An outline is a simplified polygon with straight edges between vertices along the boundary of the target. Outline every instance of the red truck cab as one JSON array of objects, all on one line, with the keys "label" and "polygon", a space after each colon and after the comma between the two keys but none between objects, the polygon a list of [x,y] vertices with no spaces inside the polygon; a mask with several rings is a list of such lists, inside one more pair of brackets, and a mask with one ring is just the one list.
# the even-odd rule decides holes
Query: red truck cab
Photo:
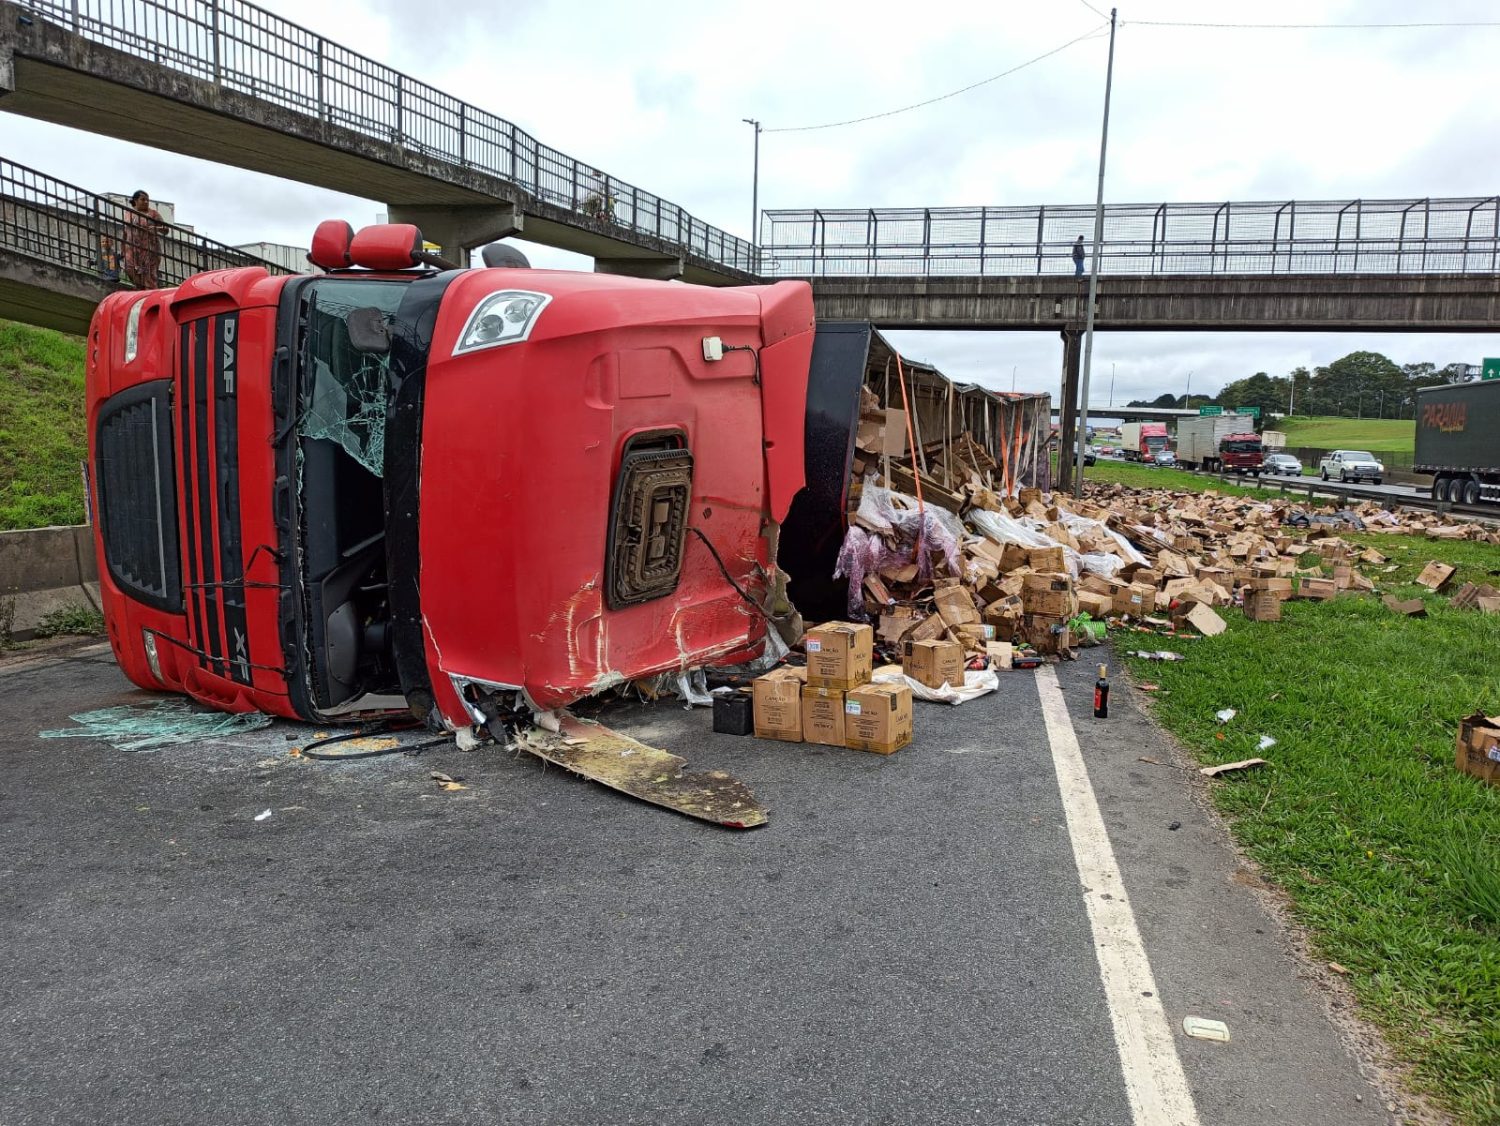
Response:
[{"label": "red truck cab", "polygon": [[1211,467],[1242,474],[1251,473],[1258,473],[1262,466],[1264,455],[1262,441],[1259,435],[1252,431],[1226,435],[1220,440],[1218,454],[1218,467]]},{"label": "red truck cab", "polygon": [[258,267],[199,274],[174,290],[113,294],[99,306],[89,332],[87,382],[91,476],[106,623],[117,660],[137,685],[184,693],[227,711],[256,710],[313,721],[404,708],[454,728],[485,721],[497,706],[550,710],[628,679],[756,656],[766,643],[765,599],[776,584],[776,532],[803,480],[803,427],[813,330],[811,290],[804,282],[722,289],[564,271],[425,268],[415,227],[321,225],[312,258],[329,273],[279,278]]}]

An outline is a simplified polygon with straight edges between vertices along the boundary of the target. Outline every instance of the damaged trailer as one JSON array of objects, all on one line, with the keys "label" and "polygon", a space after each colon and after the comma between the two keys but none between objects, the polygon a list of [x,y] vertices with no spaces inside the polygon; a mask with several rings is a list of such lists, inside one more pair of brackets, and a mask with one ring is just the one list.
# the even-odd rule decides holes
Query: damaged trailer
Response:
[{"label": "damaged trailer", "polygon": [[[90,471],[109,642],[125,673],[141,687],[180,692],[227,712],[255,710],[314,722],[401,709],[453,729],[551,710],[636,678],[760,657],[779,623],[793,621],[782,571],[829,576],[843,526],[864,387],[886,404],[917,396],[913,423],[933,430],[925,371],[883,386],[874,380],[884,341],[865,327],[831,326],[828,340],[854,340],[858,361],[819,365],[810,288],[804,283],[715,288],[522,267],[455,269],[424,254],[419,230],[399,223],[354,230],[336,220],[319,225],[309,259],[327,273],[281,278],[256,267],[201,273],[174,289],[110,295],[90,324],[87,378]],[[1005,435],[1002,401],[956,392],[957,415],[973,435]],[[833,551],[802,553],[803,537]]]}]

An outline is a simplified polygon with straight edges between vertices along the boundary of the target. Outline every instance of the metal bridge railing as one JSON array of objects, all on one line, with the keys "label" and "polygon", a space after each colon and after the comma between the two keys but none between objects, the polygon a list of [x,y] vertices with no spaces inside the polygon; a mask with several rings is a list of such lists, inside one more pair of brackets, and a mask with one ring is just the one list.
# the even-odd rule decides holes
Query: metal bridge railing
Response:
[{"label": "metal bridge railing", "polygon": [[[128,221],[128,208],[107,198],[0,157],[0,248],[99,278],[100,283],[130,285],[132,281],[121,267],[127,241],[134,232]],[[148,232],[146,246],[158,252],[157,281],[162,286],[176,285],[193,274],[209,270],[258,265],[277,275],[291,272],[245,252],[172,225],[162,231]]]},{"label": "metal bridge railing", "polygon": [[721,265],[748,271],[756,267],[753,244],[700,221],[678,206],[542,144],[515,125],[242,0],[29,0],[28,8],[87,39],[260,100],[456,165],[504,178],[539,199],[577,212],[584,219],[654,236]]},{"label": "metal bridge railing", "polygon": [[[1099,271],[1113,275],[1202,274],[1496,273],[1500,266],[1500,196],[1490,198],[1107,205]],[[772,277],[1042,275],[1073,274],[1072,244],[1081,233],[1091,256],[1095,215],[1093,206],[1026,207],[767,211],[763,221],[762,272]]]}]

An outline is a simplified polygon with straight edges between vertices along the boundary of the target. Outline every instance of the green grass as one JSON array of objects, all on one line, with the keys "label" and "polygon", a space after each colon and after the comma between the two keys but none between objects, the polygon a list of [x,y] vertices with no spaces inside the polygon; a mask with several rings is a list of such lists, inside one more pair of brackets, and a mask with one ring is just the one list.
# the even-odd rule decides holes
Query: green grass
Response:
[{"label": "green grass", "polygon": [[[1455,581],[1498,581],[1500,546],[1366,534],[1345,537],[1382,550],[1398,569],[1360,565],[1382,589],[1428,602],[1426,620],[1393,615],[1374,597],[1345,596],[1326,603],[1287,602],[1282,623],[1256,623],[1228,611],[1229,631],[1213,639],[1152,639],[1150,645],[1186,653],[1180,664],[1126,659],[1136,678],[1161,685],[1151,704],[1158,718],[1207,763],[1260,755],[1270,767],[1217,780],[1212,791],[1240,843],[1287,892],[1321,955],[1346,967],[1364,1015],[1381,1025],[1418,1084],[1467,1124],[1500,1123],[1500,790],[1459,772],[1453,764],[1458,719],[1476,711],[1500,714],[1500,616],[1458,611],[1411,581],[1430,558],[1459,566]],[[1239,709],[1234,719],[1221,727],[1213,713],[1224,706]],[[1267,752],[1256,751],[1262,733],[1278,740]]]},{"label": "green grass", "polygon": [[1335,417],[1294,417],[1281,419],[1273,428],[1287,434],[1287,446],[1329,449],[1352,449],[1373,452],[1412,452],[1414,448],[1415,423],[1409,419],[1355,419]]},{"label": "green grass", "polygon": [[83,339],[51,331],[0,320],[0,530],[84,522],[85,514],[81,463],[86,456]]},{"label": "green grass", "polygon": [[73,606],[52,611],[42,617],[36,628],[36,637],[47,638],[69,635],[91,636],[101,634],[106,630],[103,615],[98,611],[86,606]]},{"label": "green grass", "polygon": [[1201,492],[1210,491],[1229,496],[1244,496],[1262,499],[1284,499],[1277,491],[1220,482],[1217,478],[1201,476],[1179,469],[1159,468],[1137,463],[1101,459],[1094,466],[1085,468],[1085,482],[1114,483],[1137,488],[1156,488],[1181,491]]}]

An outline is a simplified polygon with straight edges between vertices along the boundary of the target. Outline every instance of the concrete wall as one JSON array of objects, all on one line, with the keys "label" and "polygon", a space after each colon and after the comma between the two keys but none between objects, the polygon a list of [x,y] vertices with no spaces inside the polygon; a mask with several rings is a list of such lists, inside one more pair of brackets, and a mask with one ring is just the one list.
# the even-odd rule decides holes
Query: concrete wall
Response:
[{"label": "concrete wall", "polygon": [[8,632],[12,638],[23,640],[32,637],[39,622],[52,611],[74,607],[101,609],[92,526],[82,525],[0,532],[0,632]]}]

